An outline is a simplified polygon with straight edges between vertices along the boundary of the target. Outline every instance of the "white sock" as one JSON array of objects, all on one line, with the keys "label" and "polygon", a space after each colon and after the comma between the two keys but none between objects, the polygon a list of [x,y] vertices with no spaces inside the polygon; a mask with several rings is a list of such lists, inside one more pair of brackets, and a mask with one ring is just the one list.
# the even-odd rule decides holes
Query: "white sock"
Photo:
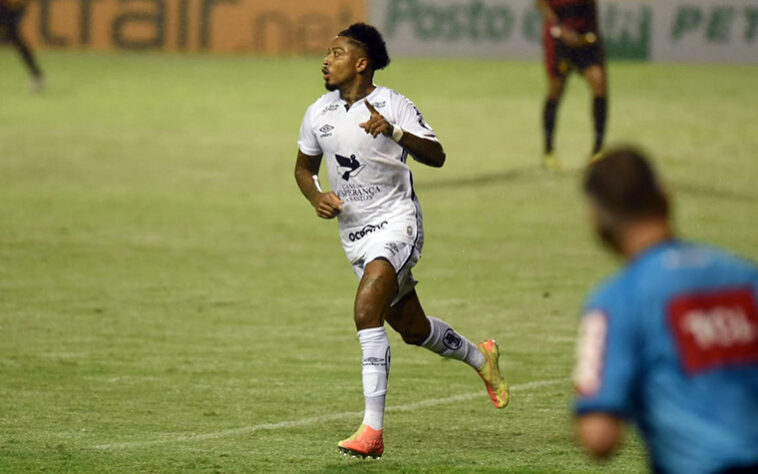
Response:
[{"label": "white sock", "polygon": [[390,350],[388,338],[384,327],[360,330],[357,334],[362,348],[362,374],[365,403],[365,409],[363,423],[376,430],[382,430],[390,360]]},{"label": "white sock", "polygon": [[464,337],[455,331],[446,323],[439,319],[430,316],[426,318],[430,321],[431,330],[429,336],[422,344],[422,346],[442,356],[463,361],[478,371],[485,365],[485,358],[481,351],[473,344]]}]

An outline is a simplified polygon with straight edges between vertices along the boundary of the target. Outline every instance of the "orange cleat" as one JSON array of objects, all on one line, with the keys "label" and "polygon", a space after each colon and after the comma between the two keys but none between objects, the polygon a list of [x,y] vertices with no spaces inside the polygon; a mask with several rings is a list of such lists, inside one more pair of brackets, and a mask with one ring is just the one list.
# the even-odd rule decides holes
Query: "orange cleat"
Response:
[{"label": "orange cleat", "polygon": [[338,445],[340,452],[347,456],[378,459],[382,456],[384,451],[383,440],[383,430],[375,430],[366,424],[362,424],[358,430],[349,438],[340,442]]},{"label": "orange cleat", "polygon": [[477,371],[485,383],[490,398],[494,406],[499,409],[506,407],[509,401],[509,388],[507,383],[501,374],[499,367],[499,348],[496,342],[492,340],[486,340],[476,345],[484,355],[486,361],[483,367]]}]

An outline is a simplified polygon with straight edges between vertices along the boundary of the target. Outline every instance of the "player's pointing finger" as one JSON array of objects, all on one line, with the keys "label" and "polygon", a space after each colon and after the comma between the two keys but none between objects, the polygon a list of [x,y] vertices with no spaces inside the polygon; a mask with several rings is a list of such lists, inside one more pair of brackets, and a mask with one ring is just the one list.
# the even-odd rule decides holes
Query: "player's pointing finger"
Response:
[{"label": "player's pointing finger", "polygon": [[364,101],[366,106],[372,115],[380,115],[379,113],[371,103],[367,100]]}]

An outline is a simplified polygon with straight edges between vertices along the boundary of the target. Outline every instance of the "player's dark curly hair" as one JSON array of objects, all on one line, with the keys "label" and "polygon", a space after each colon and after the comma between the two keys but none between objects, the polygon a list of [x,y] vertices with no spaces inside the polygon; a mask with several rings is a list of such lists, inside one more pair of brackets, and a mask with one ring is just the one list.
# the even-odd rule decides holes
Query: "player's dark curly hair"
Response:
[{"label": "player's dark curly hair", "polygon": [[361,22],[350,25],[348,28],[340,32],[338,36],[346,37],[354,41],[366,49],[370,66],[372,70],[381,70],[390,64],[390,58],[388,54],[386,44],[380,32],[373,26]]}]

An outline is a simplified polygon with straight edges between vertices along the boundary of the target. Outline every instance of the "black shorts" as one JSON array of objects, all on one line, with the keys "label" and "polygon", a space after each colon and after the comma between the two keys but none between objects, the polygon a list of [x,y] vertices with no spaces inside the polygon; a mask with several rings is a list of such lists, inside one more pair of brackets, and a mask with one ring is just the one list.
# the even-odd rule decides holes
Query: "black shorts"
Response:
[{"label": "black shorts", "polygon": [[588,68],[595,65],[604,66],[605,62],[605,53],[601,42],[581,47],[569,47],[559,40],[547,35],[544,40],[546,66],[548,75],[552,77],[566,77],[572,70],[576,69],[581,73]]}]

